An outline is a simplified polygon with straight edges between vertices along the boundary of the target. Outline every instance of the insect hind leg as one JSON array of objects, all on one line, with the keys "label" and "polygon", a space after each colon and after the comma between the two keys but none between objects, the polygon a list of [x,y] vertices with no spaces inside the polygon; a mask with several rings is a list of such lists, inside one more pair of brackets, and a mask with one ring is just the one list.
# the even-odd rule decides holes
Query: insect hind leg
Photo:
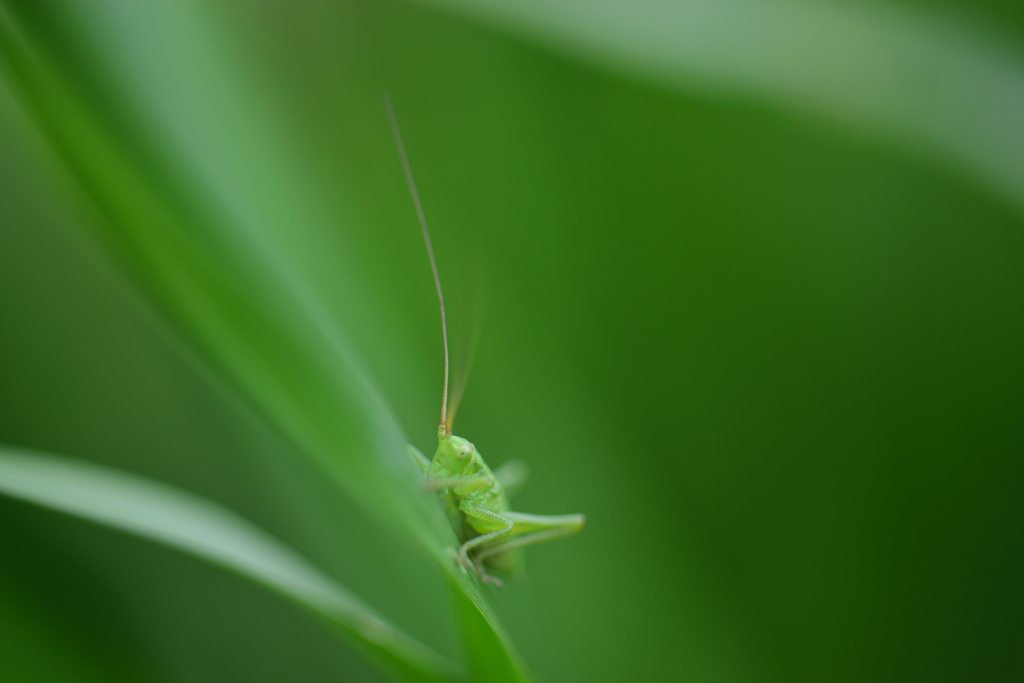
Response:
[{"label": "insect hind leg", "polygon": [[577,533],[582,530],[585,523],[585,517],[579,514],[555,516],[543,516],[509,512],[505,515],[514,523],[511,535],[495,538],[495,542],[477,553],[474,560],[479,564],[489,557],[515,549]]},{"label": "insect hind leg", "polygon": [[479,547],[500,539],[512,532],[515,522],[507,516],[467,503],[464,498],[460,505],[460,509],[468,516],[485,521],[499,528],[476,537],[462,544],[458,551],[457,560],[461,566],[468,568],[474,568],[481,581],[485,583],[494,583],[499,588],[502,584],[500,580],[487,574],[483,567],[482,562],[479,556],[475,556],[471,563],[469,559],[469,552]]}]

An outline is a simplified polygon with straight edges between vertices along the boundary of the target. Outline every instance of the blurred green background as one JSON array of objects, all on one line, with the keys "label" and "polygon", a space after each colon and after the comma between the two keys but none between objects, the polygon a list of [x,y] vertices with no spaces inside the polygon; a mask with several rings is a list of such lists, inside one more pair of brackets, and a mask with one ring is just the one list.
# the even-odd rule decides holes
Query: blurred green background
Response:
[{"label": "blurred green background", "polygon": [[[1009,681],[1024,678],[1024,354],[1024,117],[1024,11],[1010,2],[923,4],[729,3],[724,20],[700,1],[681,19],[671,3],[475,2],[85,2],[7,1],[3,10],[38,37],[123,138],[200,186],[219,210],[247,223],[330,312],[413,444],[432,452],[441,376],[440,334],[430,272],[379,97],[391,90],[432,231],[454,327],[480,330],[478,353],[455,432],[473,440],[492,465],[523,457],[533,472],[515,507],[534,514],[587,513],[583,535],[529,549],[526,578],[494,596],[524,659],[542,681]],[[99,217],[6,78],[0,82],[0,441],[109,464],[179,486],[220,502],[287,542],[430,646],[456,659],[459,650],[442,573],[399,534],[333,487],[204,363],[90,236]],[[138,539],[0,498],[0,678],[23,681],[378,681],[380,675],[301,610],[221,570]],[[789,27],[776,63],[757,51],[775,19],[807,18]],[[672,23],[707,15],[708,26]]]}]

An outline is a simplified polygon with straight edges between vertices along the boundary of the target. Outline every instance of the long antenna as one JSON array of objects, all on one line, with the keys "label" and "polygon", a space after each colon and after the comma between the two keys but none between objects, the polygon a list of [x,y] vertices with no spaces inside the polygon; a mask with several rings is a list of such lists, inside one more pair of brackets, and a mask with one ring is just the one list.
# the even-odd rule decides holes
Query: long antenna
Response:
[{"label": "long antenna", "polygon": [[392,133],[401,161],[409,190],[411,194],[427,249],[435,282],[440,307],[444,348],[444,380],[440,424],[445,430],[446,435],[450,436],[451,430],[447,420],[447,411],[449,360],[448,343],[444,302],[438,271],[425,216],[421,204],[395,114],[391,98],[389,93],[384,93],[383,100]]}]

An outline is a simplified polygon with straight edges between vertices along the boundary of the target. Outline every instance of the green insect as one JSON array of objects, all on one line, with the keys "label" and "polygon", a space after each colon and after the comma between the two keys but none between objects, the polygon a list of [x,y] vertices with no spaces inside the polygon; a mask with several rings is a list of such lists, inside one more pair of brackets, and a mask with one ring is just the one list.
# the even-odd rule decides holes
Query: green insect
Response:
[{"label": "green insect", "polygon": [[453,435],[451,430],[454,413],[448,414],[448,383],[449,357],[444,302],[438,271],[426,222],[390,98],[385,94],[384,101],[392,132],[420,224],[430,260],[440,306],[444,349],[444,379],[437,451],[431,461],[413,446],[409,446],[410,454],[424,472],[428,488],[437,492],[462,541],[456,555],[457,562],[467,570],[475,573],[482,582],[501,586],[501,581],[487,573],[487,569],[505,574],[517,572],[521,565],[521,549],[526,546],[579,532],[584,527],[585,517],[581,514],[546,516],[519,513],[510,510],[509,495],[526,481],[527,471],[525,463],[514,459],[493,473],[474,445],[466,439]]}]

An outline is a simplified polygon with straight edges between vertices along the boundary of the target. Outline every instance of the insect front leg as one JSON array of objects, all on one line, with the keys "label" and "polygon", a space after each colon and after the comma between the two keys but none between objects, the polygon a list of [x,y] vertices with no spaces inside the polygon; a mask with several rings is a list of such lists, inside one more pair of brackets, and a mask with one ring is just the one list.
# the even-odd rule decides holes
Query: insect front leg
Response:
[{"label": "insect front leg", "polygon": [[494,475],[506,493],[510,497],[524,485],[529,475],[529,469],[527,465],[524,461],[517,459],[509,461],[494,471]]},{"label": "insect front leg", "polygon": [[474,558],[479,565],[487,558],[518,548],[570,535],[581,531],[585,524],[585,516],[580,514],[552,516],[546,516],[512,512],[507,512],[503,515],[514,523],[512,529],[495,543],[480,551]]},{"label": "insect front leg", "polygon": [[492,477],[486,475],[482,476],[473,475],[460,477],[438,478],[428,479],[426,485],[429,490],[451,489],[455,494],[461,496],[491,486],[493,483]]},{"label": "insect front leg", "polygon": [[[498,528],[463,543],[458,552],[457,558],[460,564],[467,568],[471,566],[468,557],[470,551],[476,548],[501,538],[512,532],[515,524],[511,519],[503,515],[471,504],[464,499],[460,504],[460,508],[467,516],[482,520]],[[488,575],[484,569],[480,557],[475,557],[472,565],[483,583],[492,582],[499,587],[502,585],[500,580]]]},{"label": "insect front leg", "polygon": [[410,444],[408,448],[409,455],[422,471],[426,472],[427,469],[431,461],[425,456],[414,446]]}]

